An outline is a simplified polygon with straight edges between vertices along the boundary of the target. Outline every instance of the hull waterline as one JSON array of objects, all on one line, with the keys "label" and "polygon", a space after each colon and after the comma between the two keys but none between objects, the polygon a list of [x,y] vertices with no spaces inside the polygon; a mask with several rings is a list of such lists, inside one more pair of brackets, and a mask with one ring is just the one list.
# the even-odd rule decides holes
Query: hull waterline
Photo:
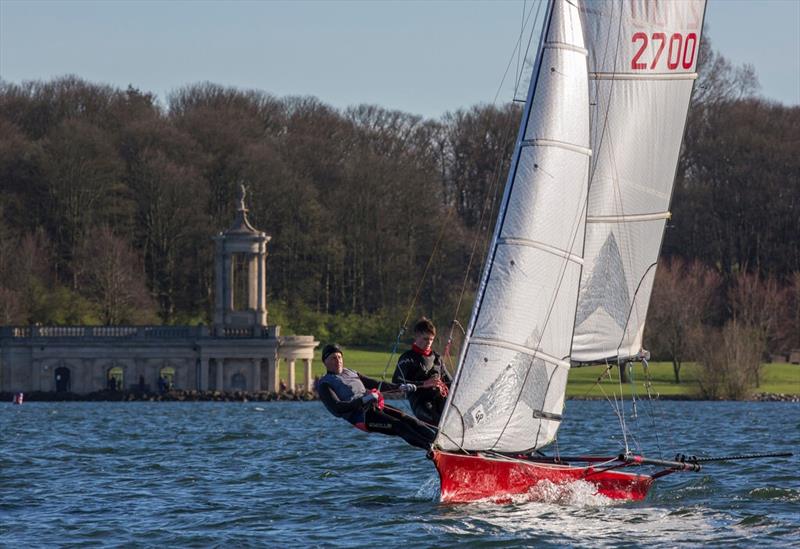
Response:
[{"label": "hull waterline", "polygon": [[595,486],[598,493],[611,499],[637,501],[645,498],[654,479],[647,475],[634,474],[590,466],[581,467],[482,455],[456,454],[435,450],[432,457],[440,477],[441,487],[440,497],[442,502],[462,503],[488,499],[498,501],[515,496],[528,494],[543,480],[559,485],[579,481],[587,482]]}]

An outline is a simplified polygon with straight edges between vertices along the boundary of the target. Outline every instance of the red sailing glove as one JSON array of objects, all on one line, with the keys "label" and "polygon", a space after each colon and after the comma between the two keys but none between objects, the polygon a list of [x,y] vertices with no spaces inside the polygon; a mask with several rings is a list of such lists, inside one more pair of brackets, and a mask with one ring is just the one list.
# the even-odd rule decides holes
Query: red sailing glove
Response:
[{"label": "red sailing glove", "polygon": [[365,394],[362,398],[362,403],[368,407],[373,406],[377,407],[379,410],[383,410],[384,406],[384,399],[382,394],[376,389],[372,389],[371,391]]}]

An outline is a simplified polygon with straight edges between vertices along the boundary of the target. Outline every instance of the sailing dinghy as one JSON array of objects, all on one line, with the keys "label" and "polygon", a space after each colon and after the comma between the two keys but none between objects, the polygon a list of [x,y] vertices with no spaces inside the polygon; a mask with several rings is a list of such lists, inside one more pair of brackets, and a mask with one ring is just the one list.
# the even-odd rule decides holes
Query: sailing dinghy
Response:
[{"label": "sailing dinghy", "polygon": [[[568,371],[572,363],[625,363],[641,356],[644,324],[693,85],[706,0],[663,2],[644,0],[552,0],[549,4],[512,162],[494,233],[453,382],[431,456],[440,475],[442,501],[462,502],[530,493],[542,480],[558,484],[580,480],[592,484],[598,493],[613,499],[639,500],[645,497],[654,479],[677,471],[701,469],[697,460],[652,460],[628,452],[613,456],[547,457],[539,451],[554,441],[561,422]],[[630,473],[629,467],[649,464],[660,469],[651,474]]]}]

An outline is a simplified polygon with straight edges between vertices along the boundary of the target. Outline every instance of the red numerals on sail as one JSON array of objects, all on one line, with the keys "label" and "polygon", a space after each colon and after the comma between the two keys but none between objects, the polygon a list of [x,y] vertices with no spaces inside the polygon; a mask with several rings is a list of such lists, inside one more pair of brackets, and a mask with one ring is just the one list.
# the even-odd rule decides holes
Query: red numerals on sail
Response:
[{"label": "red numerals on sail", "polygon": [[[689,69],[693,66],[697,50],[697,36],[694,32],[684,35],[680,33],[673,33],[668,40],[665,33],[657,32],[649,36],[643,32],[637,32],[632,37],[632,43],[637,44],[638,48],[631,61],[631,70],[657,69],[659,65],[664,66],[669,70],[675,70],[679,68]],[[662,56],[666,46],[667,52],[666,56]],[[647,61],[650,61],[649,68]]]}]

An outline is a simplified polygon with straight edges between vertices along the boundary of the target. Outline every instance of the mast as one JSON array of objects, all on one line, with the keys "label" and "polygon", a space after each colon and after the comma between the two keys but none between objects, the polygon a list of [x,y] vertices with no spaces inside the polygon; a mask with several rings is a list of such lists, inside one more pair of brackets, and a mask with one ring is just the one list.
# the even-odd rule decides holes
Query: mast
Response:
[{"label": "mast", "polygon": [[560,423],[581,269],[589,163],[589,107],[587,65],[581,19],[577,6],[567,0],[554,0],[549,6],[513,158],[495,230],[459,362],[459,367],[442,419],[436,445],[443,449],[522,451],[544,446],[553,439]]}]

